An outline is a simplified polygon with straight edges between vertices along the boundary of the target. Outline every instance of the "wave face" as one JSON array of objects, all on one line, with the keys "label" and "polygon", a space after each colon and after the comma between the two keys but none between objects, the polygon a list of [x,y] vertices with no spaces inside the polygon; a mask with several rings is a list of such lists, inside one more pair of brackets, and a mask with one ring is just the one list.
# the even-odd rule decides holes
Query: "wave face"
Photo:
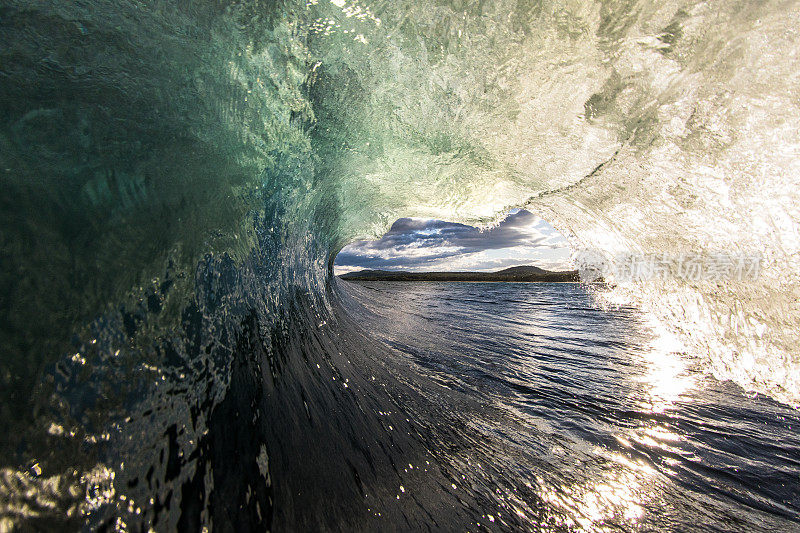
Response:
[{"label": "wave face", "polygon": [[[766,266],[756,283],[691,283],[674,280],[614,289],[609,301],[631,301],[669,326],[710,372],[792,405],[800,401],[797,177],[800,163],[797,34],[800,4],[791,2],[493,2],[374,2],[151,1],[32,2],[5,0],[0,7],[0,176],[3,183],[0,285],[0,418],[7,429],[0,439],[2,527],[29,521],[37,526],[146,524],[165,529],[224,522],[225,513],[241,504],[240,526],[327,527],[325,507],[353,505],[338,481],[361,467],[325,463],[326,456],[352,457],[355,449],[382,449],[374,463],[375,479],[396,466],[394,453],[425,449],[413,439],[390,446],[383,420],[359,416],[369,402],[403,402],[409,388],[385,369],[380,353],[340,311],[329,267],[337,250],[352,239],[378,236],[398,216],[423,216],[489,225],[509,207],[524,205],[550,220],[576,243],[612,254],[623,249],[671,253],[727,251],[763,253]],[[342,372],[369,392],[351,397],[334,379]],[[291,500],[286,491],[300,486],[271,481],[320,479]],[[290,448],[309,454],[300,467],[290,460]],[[404,515],[414,524],[426,519],[410,511]]]}]

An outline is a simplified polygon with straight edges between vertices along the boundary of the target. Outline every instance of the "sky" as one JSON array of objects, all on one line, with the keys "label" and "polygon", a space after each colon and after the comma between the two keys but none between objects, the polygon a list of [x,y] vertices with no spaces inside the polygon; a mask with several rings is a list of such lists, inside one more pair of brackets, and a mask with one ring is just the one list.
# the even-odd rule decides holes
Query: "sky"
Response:
[{"label": "sky", "polygon": [[482,231],[476,227],[433,219],[413,218],[399,218],[384,236],[377,240],[355,242],[348,245],[336,256],[335,271],[337,275],[365,269],[424,271],[491,271],[519,265],[532,265],[551,270],[565,270],[571,268],[571,250],[565,238],[546,221],[525,210],[514,210],[499,225]]}]

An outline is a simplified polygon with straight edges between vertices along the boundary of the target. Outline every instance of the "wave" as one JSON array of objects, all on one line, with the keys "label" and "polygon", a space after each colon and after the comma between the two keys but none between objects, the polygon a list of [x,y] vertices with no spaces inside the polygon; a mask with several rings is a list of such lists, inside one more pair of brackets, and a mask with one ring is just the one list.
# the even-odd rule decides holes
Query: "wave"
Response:
[{"label": "wave", "polygon": [[[303,445],[335,430],[341,436],[311,458],[340,453],[349,432],[386,434],[382,421],[357,419],[364,400],[351,400],[333,379],[355,359],[357,324],[344,325],[331,281],[333,257],[349,241],[381,235],[398,216],[419,216],[491,225],[513,206],[525,206],[548,219],[577,246],[591,246],[609,255],[624,250],[678,254],[721,250],[763,254],[765,266],[758,281],[721,283],[669,280],[612,289],[608,302],[632,302],[662,321],[715,374],[795,406],[800,400],[797,177],[799,166],[796,29],[800,10],[797,2],[628,2],[618,7],[596,2],[557,5],[535,2],[299,2],[221,1],[199,5],[170,1],[6,2],[0,8],[0,179],[3,185],[0,286],[1,418],[8,429],[0,441],[7,524],[27,520],[103,524],[126,495],[130,522],[189,517],[201,523],[223,498],[256,498],[260,504],[249,524],[289,523],[299,510],[271,509],[270,470],[288,464],[266,453],[253,435],[323,415],[308,399],[349,414],[339,425],[276,438],[275,451]],[[211,473],[239,467],[243,478],[263,474],[245,487],[229,486],[236,477]],[[225,422],[238,415],[248,422],[234,433]],[[371,350],[365,368],[385,364]],[[313,490],[300,505],[320,505]],[[354,368],[344,380],[369,379]],[[183,513],[160,512],[180,504]]]}]

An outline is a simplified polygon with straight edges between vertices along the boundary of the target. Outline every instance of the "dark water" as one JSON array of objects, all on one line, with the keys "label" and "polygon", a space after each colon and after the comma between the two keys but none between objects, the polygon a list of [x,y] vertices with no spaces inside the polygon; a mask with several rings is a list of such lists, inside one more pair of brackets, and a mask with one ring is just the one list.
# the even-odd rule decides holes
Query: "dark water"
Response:
[{"label": "dark water", "polygon": [[[454,481],[453,494],[479,495],[476,504],[463,504],[474,523],[471,528],[547,530],[576,527],[591,530],[656,530],[787,531],[800,529],[800,417],[797,412],[762,396],[747,395],[732,383],[719,381],[694,369],[691,358],[655,334],[633,309],[602,310],[583,286],[572,284],[373,283],[339,283],[346,295],[345,306],[374,337],[391,347],[390,357],[406,367],[409,382],[423,376],[437,385],[420,393],[430,399],[435,411],[418,415],[427,419],[458,420],[458,447],[454,450],[431,449],[446,466]],[[416,494],[414,475],[400,474],[406,497]]]},{"label": "dark water", "polygon": [[247,293],[249,274],[220,262],[197,275],[204,281],[202,297],[183,312],[181,336],[161,339],[152,349],[159,366],[139,360],[130,367],[106,354],[125,337],[104,334],[52,370],[54,409],[36,420],[49,437],[43,441],[29,440],[16,457],[35,456],[17,470],[2,470],[3,527],[25,530],[286,531],[707,531],[792,531],[800,528],[800,416],[795,410],[696,371],[690,356],[651,331],[635,309],[602,310],[583,285],[566,284],[354,283],[333,280],[323,299],[299,290],[265,317],[266,295],[253,294],[254,303],[232,296]]},{"label": "dark water", "polygon": [[[57,365],[46,380],[53,383],[52,407],[35,421],[48,438],[26,441],[18,453],[19,470],[2,470],[3,527],[35,530],[276,531],[649,531],[791,531],[800,529],[800,416],[797,411],[697,371],[691,357],[654,332],[634,308],[602,310],[584,286],[573,284],[371,283],[332,281],[323,298],[298,290],[265,317],[267,296],[255,292],[250,302],[233,296],[247,293],[249,274],[220,261],[197,273],[205,292],[182,313],[181,336],[160,339],[150,354],[112,355],[126,337],[105,332]],[[118,331],[113,322],[100,324],[107,331]]]}]

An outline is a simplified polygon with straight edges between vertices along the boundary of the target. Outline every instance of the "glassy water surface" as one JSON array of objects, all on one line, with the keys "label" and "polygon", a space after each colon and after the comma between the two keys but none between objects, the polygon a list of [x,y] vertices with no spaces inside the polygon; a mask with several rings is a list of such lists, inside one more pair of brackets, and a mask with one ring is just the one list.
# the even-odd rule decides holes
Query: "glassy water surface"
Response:
[{"label": "glassy water surface", "polygon": [[[800,530],[800,418],[797,411],[700,372],[680,347],[655,331],[634,308],[602,309],[584,285],[568,284],[338,282],[347,311],[407,365],[410,378],[418,373],[457,393],[455,404],[440,403],[443,419],[454,416],[463,422],[467,447],[446,453],[454,471],[472,484],[459,490],[487,489],[495,499],[483,502],[481,526],[500,527],[523,524],[533,530],[571,528],[595,530],[613,529],[714,530]],[[435,389],[422,392],[436,397]]]}]

